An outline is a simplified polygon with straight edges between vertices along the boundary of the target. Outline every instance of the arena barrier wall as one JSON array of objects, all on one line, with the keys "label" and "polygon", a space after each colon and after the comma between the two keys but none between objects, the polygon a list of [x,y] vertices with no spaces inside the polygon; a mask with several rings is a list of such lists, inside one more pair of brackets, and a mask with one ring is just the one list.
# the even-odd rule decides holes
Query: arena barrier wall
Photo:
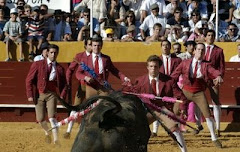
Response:
[{"label": "arena barrier wall", "polygon": [[[145,42],[104,42],[103,48],[102,51],[103,53],[108,55],[112,57],[113,62],[145,62],[146,60],[149,56],[154,54],[159,55],[161,54],[160,43],[160,42],[147,43]],[[84,50],[83,46],[83,42],[51,42],[49,43],[57,44],[60,48],[60,53],[58,59],[59,62],[71,62],[77,53],[81,52]],[[236,54],[237,54],[237,44],[239,43],[233,42],[215,42],[217,43],[215,44],[224,49],[225,59],[227,61],[229,61],[230,57]],[[11,55],[14,61],[17,61],[19,58],[19,52],[18,47],[16,44],[12,44],[11,47]],[[0,42],[0,61],[4,61],[6,58],[5,44],[2,42]],[[29,47],[27,43],[25,43],[23,47],[24,49],[24,55],[26,60],[27,60],[29,52],[28,53]],[[182,46],[182,47],[184,51],[185,46]]]},{"label": "arena barrier wall", "polygon": [[[14,62],[0,62],[0,121],[6,122],[19,121],[30,121],[34,122],[35,120],[34,104],[27,101],[25,85],[25,79],[27,75],[31,62],[20,62],[22,63]],[[233,122],[240,122],[240,116],[239,118],[240,108],[240,68],[239,63],[230,63],[226,62],[226,72],[223,85],[220,88],[221,93],[220,98],[222,105],[222,121]],[[133,81],[137,77],[142,75],[147,72],[146,69],[146,63],[142,62],[114,62],[115,66],[121,71],[125,74]],[[109,81],[112,86],[115,90],[119,90],[121,87],[121,81],[111,75]],[[68,111],[62,106],[58,104],[58,120],[65,118],[68,114]],[[73,84],[71,93],[73,98],[75,93],[77,89],[78,83],[74,75],[72,84]],[[60,63],[66,68],[68,67],[68,63]],[[71,103],[71,96],[69,96],[66,101]],[[208,91],[207,93],[208,100],[211,105]]]}]

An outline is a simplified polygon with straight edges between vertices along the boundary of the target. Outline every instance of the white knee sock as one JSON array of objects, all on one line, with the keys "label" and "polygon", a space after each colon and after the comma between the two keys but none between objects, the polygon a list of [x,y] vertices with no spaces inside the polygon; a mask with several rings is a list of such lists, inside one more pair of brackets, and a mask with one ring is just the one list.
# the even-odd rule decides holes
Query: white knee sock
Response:
[{"label": "white knee sock", "polygon": [[[58,128],[55,128],[53,129],[52,130],[54,142],[58,140]],[[51,127],[55,127],[57,124],[57,120],[54,118],[49,118],[49,121],[51,125]]]},{"label": "white knee sock", "polygon": [[216,135],[214,131],[214,129],[215,131],[214,120],[211,118],[206,118],[207,125],[209,129],[211,136],[212,141],[218,140],[217,139]]},{"label": "white knee sock", "polygon": [[201,112],[198,106],[196,104],[195,106],[195,110],[194,108],[195,112],[196,125],[199,127],[201,126],[201,116],[202,118]]},{"label": "white knee sock", "polygon": [[[70,121],[68,124],[67,133],[71,133],[72,128],[74,124],[74,121]],[[73,116],[76,112],[77,111],[71,111],[70,116]]]},{"label": "white knee sock", "polygon": [[220,125],[221,113],[221,109],[220,105],[213,105],[213,111],[214,117],[216,124],[216,129],[219,130],[220,130]]},{"label": "white knee sock", "polygon": [[45,135],[49,135],[48,131],[49,129],[49,128],[46,121],[42,121],[44,122],[39,122],[39,123],[44,130],[45,131]]},{"label": "white knee sock", "polygon": [[181,150],[181,152],[187,152],[187,149],[185,141],[183,136],[181,132],[179,131],[174,131],[173,133],[176,137],[177,141],[183,146],[181,147],[179,146]]},{"label": "white knee sock", "polygon": [[151,132],[156,133],[158,132],[159,122],[158,121],[154,121],[153,124],[153,131]]}]

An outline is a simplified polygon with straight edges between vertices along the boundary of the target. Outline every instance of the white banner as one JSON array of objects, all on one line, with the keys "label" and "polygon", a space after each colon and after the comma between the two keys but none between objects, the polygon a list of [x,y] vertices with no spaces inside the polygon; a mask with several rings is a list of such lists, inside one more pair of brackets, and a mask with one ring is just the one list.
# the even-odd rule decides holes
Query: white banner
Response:
[{"label": "white banner", "polygon": [[[48,6],[49,10],[50,13],[51,11],[51,14],[53,10],[57,9],[61,9],[61,10],[66,12],[70,12],[70,4],[71,6],[70,0],[25,0],[26,3],[33,7],[34,6],[40,6],[42,4],[46,4]],[[10,9],[17,6],[16,5],[17,0],[7,0],[7,5]]]}]

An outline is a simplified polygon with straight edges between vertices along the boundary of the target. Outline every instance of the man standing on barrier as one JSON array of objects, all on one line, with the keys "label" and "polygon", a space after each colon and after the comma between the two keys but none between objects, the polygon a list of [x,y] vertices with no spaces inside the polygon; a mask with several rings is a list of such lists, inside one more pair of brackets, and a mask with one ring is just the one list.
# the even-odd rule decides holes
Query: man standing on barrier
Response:
[{"label": "man standing on barrier", "polygon": [[[170,80],[168,76],[164,74],[159,72],[159,70],[163,63],[162,62],[158,56],[155,55],[151,55],[147,60],[147,66],[148,74],[146,74],[136,79],[134,86],[138,93],[148,93],[163,97],[164,96],[172,97],[176,97],[179,99],[187,100],[186,99],[177,85],[174,81]],[[171,119],[167,116],[161,113],[154,111],[154,114],[161,119],[161,120],[166,126],[176,137],[177,141],[181,144],[180,148],[182,152],[186,152],[187,150],[184,138],[178,126],[178,123]],[[162,108],[164,112],[173,114],[172,109],[173,111],[173,104],[168,104],[159,100],[152,100],[151,102]],[[155,120],[152,115],[148,114],[149,123],[151,124]]]},{"label": "man standing on barrier", "polygon": [[[51,138],[48,131],[49,129],[46,121],[45,120],[45,112],[47,107],[48,117],[52,128],[56,126],[57,124],[56,116],[57,110],[57,92],[62,92],[63,91],[66,84],[66,80],[65,75],[64,68],[56,62],[57,57],[59,53],[59,48],[57,45],[51,44],[48,47],[48,55],[47,59],[39,61],[33,63],[30,69],[26,79],[26,89],[28,100],[29,102],[33,102],[33,95],[34,97],[33,90],[33,85],[36,85],[39,92],[39,97],[35,104],[36,117],[37,121],[41,126],[44,130],[46,135],[45,140],[47,143],[51,143]],[[59,144],[58,137],[58,129],[56,128],[52,130],[53,134],[53,138],[54,144]]]}]

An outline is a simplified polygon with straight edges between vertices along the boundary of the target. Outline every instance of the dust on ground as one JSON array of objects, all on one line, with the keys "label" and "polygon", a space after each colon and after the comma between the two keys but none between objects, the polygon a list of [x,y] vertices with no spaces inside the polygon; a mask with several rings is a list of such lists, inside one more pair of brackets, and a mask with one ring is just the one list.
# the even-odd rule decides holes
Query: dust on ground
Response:
[{"label": "dust on ground", "polygon": [[[72,134],[70,139],[64,139],[63,134],[66,130],[66,126],[62,126],[59,130],[60,145],[57,146],[52,143],[50,144],[45,143],[44,138],[44,132],[37,123],[23,122],[0,122],[0,140],[1,138],[0,147],[0,151],[5,152],[62,152],[66,152],[70,151],[75,138],[78,131],[79,125],[75,124],[73,129]],[[221,123],[222,136],[219,138],[223,144],[223,148],[221,149],[214,147],[213,143],[211,142],[210,135],[207,128],[206,123],[204,123],[204,129],[199,135],[195,136],[190,133],[184,133],[185,138],[189,152],[240,152],[240,124]],[[160,128],[158,133],[158,137],[150,138],[148,146],[148,152],[179,152],[178,146],[174,144],[173,140]]]}]

